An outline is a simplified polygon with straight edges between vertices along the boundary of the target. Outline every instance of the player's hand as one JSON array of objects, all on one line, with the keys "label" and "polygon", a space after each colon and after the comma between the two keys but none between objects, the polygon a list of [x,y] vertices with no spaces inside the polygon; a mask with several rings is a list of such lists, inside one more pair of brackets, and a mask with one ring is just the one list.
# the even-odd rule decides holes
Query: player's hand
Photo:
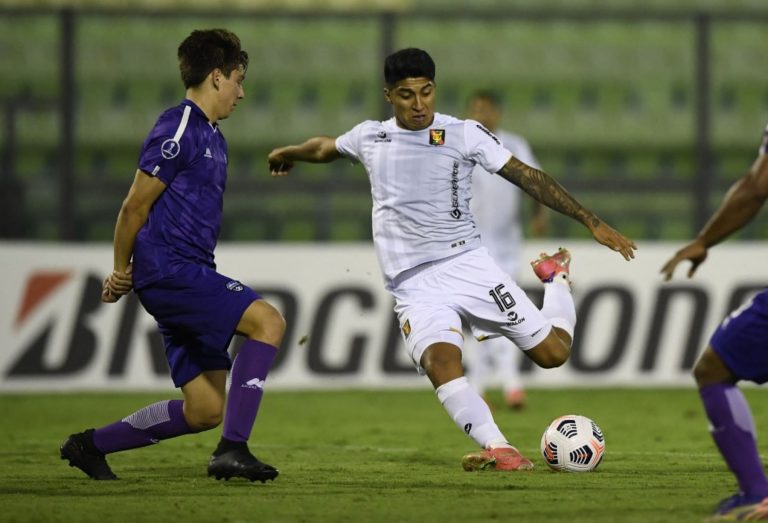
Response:
[{"label": "player's hand", "polygon": [[293,166],[293,162],[287,159],[283,153],[283,148],[279,148],[273,150],[268,157],[268,161],[270,172],[272,176],[286,176]]},{"label": "player's hand", "polygon": [[669,260],[665,264],[660,271],[664,276],[664,281],[669,281],[672,277],[675,269],[678,264],[685,260],[691,261],[691,266],[688,272],[688,278],[692,277],[699,266],[707,257],[708,253],[708,249],[701,241],[694,241],[681,249]]},{"label": "player's hand", "polygon": [[117,301],[124,295],[129,293],[132,289],[132,266],[130,263],[124,272],[118,271],[114,271],[104,279],[101,297],[102,301],[106,303],[113,303]]},{"label": "player's hand", "polygon": [[601,220],[598,225],[591,228],[592,235],[596,241],[608,247],[613,250],[618,252],[628,261],[634,258],[634,252],[637,248],[636,244],[628,238],[603,222]]}]

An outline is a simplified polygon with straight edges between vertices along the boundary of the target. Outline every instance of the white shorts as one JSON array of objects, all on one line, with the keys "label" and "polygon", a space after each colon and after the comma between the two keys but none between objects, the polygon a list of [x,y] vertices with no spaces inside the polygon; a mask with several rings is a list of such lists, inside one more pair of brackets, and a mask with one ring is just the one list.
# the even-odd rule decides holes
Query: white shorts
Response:
[{"label": "white shorts", "polygon": [[552,324],[531,301],[510,276],[500,269],[483,246],[444,260],[419,266],[396,278],[391,292],[395,299],[395,309],[407,349],[420,374],[425,374],[419,363],[425,350],[434,343],[446,342],[463,348],[462,318],[478,340],[501,336],[505,336],[523,350],[527,350],[541,343],[551,331]]}]

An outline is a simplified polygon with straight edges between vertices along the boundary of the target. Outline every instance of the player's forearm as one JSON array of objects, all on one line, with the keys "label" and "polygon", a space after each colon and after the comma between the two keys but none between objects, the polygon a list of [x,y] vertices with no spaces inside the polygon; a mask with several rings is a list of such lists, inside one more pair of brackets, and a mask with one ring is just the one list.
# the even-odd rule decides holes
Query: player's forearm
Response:
[{"label": "player's forearm", "polygon": [[327,137],[313,137],[301,144],[284,147],[278,152],[286,159],[290,161],[301,161],[313,163],[324,163],[332,161],[340,157],[335,145],[335,138]]},{"label": "player's forearm", "polygon": [[125,272],[131,260],[136,237],[142,226],[146,223],[147,217],[147,213],[142,212],[141,210],[133,209],[124,205],[120,210],[115,228],[113,244],[114,258],[114,270],[121,272]]},{"label": "player's forearm", "polygon": [[598,226],[600,222],[599,218],[585,208],[553,178],[545,172],[534,168],[512,157],[498,174],[518,186],[537,201],[546,206],[578,221],[591,229]]},{"label": "player's forearm", "polygon": [[720,242],[749,223],[758,213],[765,201],[765,196],[758,191],[750,177],[744,177],[734,183],[727,193],[720,207],[696,237],[707,247],[712,247]]}]

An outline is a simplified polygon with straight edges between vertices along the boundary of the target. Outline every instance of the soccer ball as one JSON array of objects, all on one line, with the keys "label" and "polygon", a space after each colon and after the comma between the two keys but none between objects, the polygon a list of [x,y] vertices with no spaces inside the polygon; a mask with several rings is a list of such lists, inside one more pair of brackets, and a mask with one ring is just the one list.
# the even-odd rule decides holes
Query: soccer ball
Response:
[{"label": "soccer ball", "polygon": [[543,433],[540,444],[541,453],[549,467],[555,470],[561,470],[573,472],[586,472],[594,470],[601,463],[605,449],[605,442],[603,434],[598,425],[589,418],[581,415],[565,415],[554,420]]}]

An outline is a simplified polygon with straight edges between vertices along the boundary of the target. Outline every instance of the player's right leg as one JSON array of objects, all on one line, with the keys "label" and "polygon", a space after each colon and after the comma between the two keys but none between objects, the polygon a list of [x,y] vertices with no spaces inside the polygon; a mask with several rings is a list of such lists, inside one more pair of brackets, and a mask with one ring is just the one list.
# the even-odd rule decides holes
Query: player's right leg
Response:
[{"label": "player's right leg", "polygon": [[247,337],[235,359],[231,375],[231,384],[224,420],[224,426],[221,438],[209,461],[208,475],[220,478],[243,477],[252,481],[258,480],[262,482],[276,478],[279,471],[274,467],[262,462],[251,453],[247,445],[260,405],[267,376],[285,331],[285,322],[281,314],[272,306],[264,300],[257,300],[250,304],[243,313],[236,327],[236,332]]},{"label": "player's right leg", "polygon": [[710,345],[703,353],[694,367],[694,376],[697,382],[701,399],[711,427],[710,432],[722,456],[737,479],[739,486],[739,492],[721,501],[716,508],[716,514],[723,516],[736,511],[743,511],[758,503],[768,495],[768,484],[760,457],[756,442],[756,432],[751,410],[741,391],[736,385],[736,380],[717,353]]},{"label": "player's right leg", "polygon": [[462,460],[462,467],[468,471],[490,470],[507,471],[533,470],[533,463],[519,453],[517,449],[511,446],[496,424],[488,405],[470,384],[465,376],[461,360],[461,350],[458,346],[448,342],[443,341],[431,344],[424,351],[420,359],[421,365],[435,388],[438,398],[446,411],[460,429],[474,440],[483,450],[465,455]]},{"label": "player's right leg", "polygon": [[[462,318],[459,314],[461,297],[467,295],[467,284],[473,294],[480,294],[490,300],[486,286],[473,281],[485,273],[484,268],[478,268],[477,261],[490,260],[490,256],[481,252],[469,251],[450,259],[422,268],[393,285],[392,292],[405,345],[419,373],[428,376],[442,405],[456,425],[482,448],[483,457],[464,464],[466,469],[529,470],[534,466],[531,462],[519,455],[499,429],[488,406],[482,398],[470,385],[464,374],[461,349],[463,345]],[[510,278],[496,268],[506,279]]]},{"label": "player's right leg", "polygon": [[768,357],[766,343],[768,336],[768,324],[766,320],[768,309],[768,291],[763,291],[744,307],[733,313],[720,325],[711,338],[710,344],[694,366],[694,374],[705,411],[711,427],[711,434],[721,454],[738,481],[739,492],[721,501],[716,510],[716,517],[731,515],[759,502],[768,495],[768,483],[756,444],[756,432],[751,410],[743,394],[736,384],[739,380],[748,380],[760,383],[768,382]]}]

